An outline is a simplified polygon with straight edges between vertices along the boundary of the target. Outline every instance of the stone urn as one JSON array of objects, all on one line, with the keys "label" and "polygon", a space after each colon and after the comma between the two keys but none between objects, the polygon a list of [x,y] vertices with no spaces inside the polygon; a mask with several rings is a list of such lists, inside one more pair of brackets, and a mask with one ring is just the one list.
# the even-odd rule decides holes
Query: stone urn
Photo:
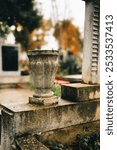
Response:
[{"label": "stone urn", "polygon": [[43,104],[44,105],[57,103],[58,102],[57,97],[56,97],[51,89],[54,82],[55,76],[58,66],[58,56],[59,52],[56,50],[30,50],[32,51],[28,51],[29,65],[31,75],[31,79],[33,84],[35,88],[35,92],[33,96],[29,98],[29,103]]}]

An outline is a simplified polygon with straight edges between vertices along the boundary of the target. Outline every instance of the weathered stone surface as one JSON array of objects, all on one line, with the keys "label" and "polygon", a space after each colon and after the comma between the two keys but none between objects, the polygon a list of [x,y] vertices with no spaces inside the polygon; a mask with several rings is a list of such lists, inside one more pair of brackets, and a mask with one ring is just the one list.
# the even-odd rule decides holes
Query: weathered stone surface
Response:
[{"label": "weathered stone surface", "polygon": [[91,135],[92,134],[100,131],[100,121],[95,121],[93,122],[86,123],[82,124],[79,124],[74,126],[70,126],[65,128],[55,130],[41,133],[40,135],[37,135],[37,137],[43,144],[43,141],[49,140],[52,141],[57,141],[63,144],[67,144],[72,142],[76,140],[76,135],[78,134],[82,136],[89,135]]},{"label": "weathered stone surface", "polygon": [[25,83],[29,83],[30,79],[30,76],[0,76],[0,85],[5,84],[15,84],[19,83],[24,84]]},{"label": "weathered stone surface", "polygon": [[99,79],[100,71],[100,67],[99,69],[100,63],[100,51],[99,47],[100,39],[99,41],[100,27],[100,0],[86,0],[85,6],[86,4],[85,15],[85,21],[84,36],[83,59],[82,69],[82,73],[83,81],[86,83],[100,83]]},{"label": "weathered stone surface", "polygon": [[14,143],[14,138],[16,135],[20,135],[26,133],[36,133],[49,131],[51,130],[58,129],[75,125],[94,121],[99,120],[100,117],[99,112],[99,101],[88,101],[76,103],[74,102],[64,101],[63,99],[58,105],[48,106],[40,106],[28,104],[21,104],[17,105],[17,104],[10,105],[6,107],[3,107],[2,114],[2,141],[2,150],[12,150],[11,145],[15,144]]},{"label": "weathered stone surface", "polygon": [[82,75],[65,75],[67,76],[62,76],[62,79],[66,81],[68,81],[72,83],[78,82],[76,83],[81,82],[82,82]]},{"label": "weathered stone surface", "polygon": [[28,135],[29,136],[24,136],[20,137],[15,140],[16,142],[17,149],[18,148],[20,148],[20,150],[49,150],[46,146],[39,142],[34,136]]},{"label": "weathered stone surface", "polygon": [[29,96],[32,96],[33,92],[34,91],[29,88],[31,87],[29,87],[25,89],[21,88],[12,88],[4,89],[0,89],[0,104],[2,105],[6,105],[4,106],[10,105],[14,103],[19,104],[24,103],[28,103]]},{"label": "weathered stone surface", "polygon": [[92,100],[99,99],[100,97],[100,86],[98,85],[93,85],[78,83],[74,83],[72,84],[65,84],[61,86],[61,96],[64,100],[65,99],[76,102],[79,101]]},{"label": "weathered stone surface", "polygon": [[29,103],[32,104],[45,105],[52,105],[57,104],[59,100],[57,96],[52,96],[50,97],[49,97],[45,98],[47,97],[43,98],[45,97],[39,98],[33,97],[29,97]]},{"label": "weathered stone surface", "polygon": [[11,111],[7,111],[7,109],[2,113],[1,120],[1,150],[13,150],[12,147],[13,144],[14,146],[14,139],[15,135],[14,128],[14,122],[15,124],[14,119],[14,117],[12,112]]}]

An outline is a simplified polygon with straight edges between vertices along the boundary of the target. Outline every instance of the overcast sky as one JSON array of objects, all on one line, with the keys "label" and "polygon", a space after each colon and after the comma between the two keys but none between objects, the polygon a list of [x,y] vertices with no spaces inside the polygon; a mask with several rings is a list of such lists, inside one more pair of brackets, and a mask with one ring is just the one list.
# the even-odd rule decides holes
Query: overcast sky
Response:
[{"label": "overcast sky", "polygon": [[48,19],[50,18],[54,21],[56,21],[56,19],[62,20],[65,19],[72,19],[72,20],[76,26],[77,25],[80,29],[80,32],[83,33],[84,27],[84,23],[85,7],[85,2],[81,0],[35,0],[38,2],[42,2],[42,11],[44,15],[44,18]]}]

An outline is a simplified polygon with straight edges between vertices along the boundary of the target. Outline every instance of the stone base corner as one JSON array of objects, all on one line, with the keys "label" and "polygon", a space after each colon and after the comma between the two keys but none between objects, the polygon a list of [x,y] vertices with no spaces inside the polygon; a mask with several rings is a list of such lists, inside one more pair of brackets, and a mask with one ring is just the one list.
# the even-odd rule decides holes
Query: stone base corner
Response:
[{"label": "stone base corner", "polygon": [[55,96],[51,96],[53,97],[44,98],[30,97],[29,98],[29,103],[31,104],[44,105],[51,105],[58,104],[59,97]]}]

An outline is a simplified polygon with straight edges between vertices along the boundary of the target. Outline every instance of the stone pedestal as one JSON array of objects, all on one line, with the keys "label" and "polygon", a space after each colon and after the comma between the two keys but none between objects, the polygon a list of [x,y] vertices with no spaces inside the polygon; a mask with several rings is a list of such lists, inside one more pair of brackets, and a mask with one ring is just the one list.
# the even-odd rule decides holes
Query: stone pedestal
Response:
[{"label": "stone pedestal", "polygon": [[29,97],[29,103],[31,104],[44,105],[53,105],[58,103],[59,98],[57,96],[45,97],[39,97],[41,98],[37,97],[33,96],[34,97]]},{"label": "stone pedestal", "polygon": [[46,106],[42,106],[27,104],[16,104],[4,105],[1,114],[1,127],[2,125],[1,142],[2,150],[13,150],[13,145],[15,145],[15,140],[17,136],[20,136],[27,133],[32,134],[32,135],[54,130],[63,128],[76,125],[99,120],[99,101],[95,100],[76,103],[77,102],[71,102],[63,100],[62,100],[56,105]]},{"label": "stone pedestal", "polygon": [[98,85],[85,84],[81,83],[74,83],[70,84],[66,84],[62,85],[61,90],[61,96],[64,100],[65,99],[76,102],[84,101],[93,100],[99,100],[100,98],[100,86]]}]

